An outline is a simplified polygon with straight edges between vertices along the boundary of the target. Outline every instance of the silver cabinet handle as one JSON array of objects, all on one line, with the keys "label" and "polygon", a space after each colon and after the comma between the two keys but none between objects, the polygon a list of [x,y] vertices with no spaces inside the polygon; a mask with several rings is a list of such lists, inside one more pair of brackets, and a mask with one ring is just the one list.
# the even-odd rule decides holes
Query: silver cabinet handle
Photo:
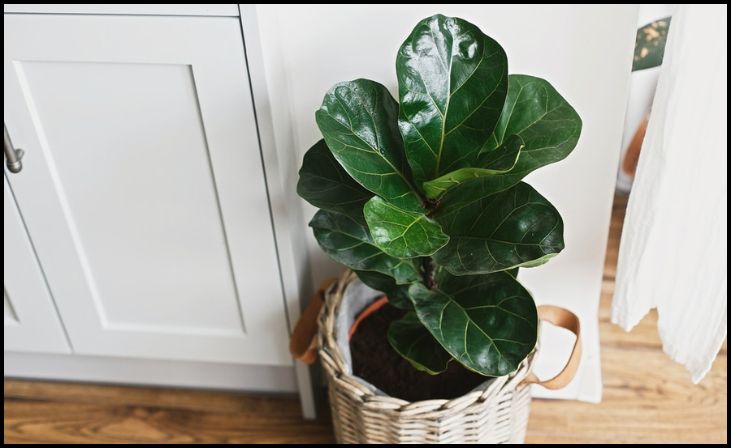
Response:
[{"label": "silver cabinet handle", "polygon": [[21,160],[24,154],[23,150],[14,148],[8,132],[6,127],[4,127],[4,151],[8,170],[13,173],[19,173],[22,169],[22,162]]}]

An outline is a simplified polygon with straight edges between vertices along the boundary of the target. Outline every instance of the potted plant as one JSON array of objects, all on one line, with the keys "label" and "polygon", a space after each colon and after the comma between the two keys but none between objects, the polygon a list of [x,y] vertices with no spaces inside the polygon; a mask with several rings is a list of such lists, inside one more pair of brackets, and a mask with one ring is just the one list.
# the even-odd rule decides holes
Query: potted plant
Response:
[{"label": "potted plant", "polygon": [[[521,179],[538,168],[564,159],[577,144],[582,124],[576,110],[545,80],[528,75],[508,74],[507,58],[502,46],[466,20],[435,15],[419,22],[400,48],[396,60],[399,102],[383,85],[365,78],[339,83],[327,92],[315,119],[324,137],[305,154],[298,185],[298,194],[319,209],[310,223],[320,247],[333,259],[352,269],[327,291],[324,308],[320,314],[319,349],[328,379],[336,434],[340,442],[479,442],[522,441],[528,413],[530,368],[537,341],[539,314],[532,297],[517,279],[519,268],[531,268],[547,262],[564,248],[562,219],[554,205]],[[553,307],[545,309],[546,318],[579,332],[576,317]],[[562,385],[575,370],[579,353],[578,344],[563,377],[548,386]],[[380,295],[382,291],[387,297],[368,307],[369,318],[357,318],[357,313]],[[346,330],[356,319],[360,325],[348,345]]]}]

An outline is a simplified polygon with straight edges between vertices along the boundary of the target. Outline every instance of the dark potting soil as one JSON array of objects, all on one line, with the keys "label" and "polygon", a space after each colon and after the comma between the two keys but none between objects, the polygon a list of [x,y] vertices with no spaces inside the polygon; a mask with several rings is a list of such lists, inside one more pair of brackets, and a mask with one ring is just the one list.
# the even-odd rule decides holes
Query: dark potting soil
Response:
[{"label": "dark potting soil", "polygon": [[431,375],[417,370],[391,347],[386,336],[389,324],[403,316],[404,312],[387,304],[363,320],[360,324],[350,343],[354,374],[364,379],[389,395],[409,401],[436,399],[452,399],[463,395],[488,379],[487,378],[468,370],[455,361],[449,362],[449,367],[443,374]]}]

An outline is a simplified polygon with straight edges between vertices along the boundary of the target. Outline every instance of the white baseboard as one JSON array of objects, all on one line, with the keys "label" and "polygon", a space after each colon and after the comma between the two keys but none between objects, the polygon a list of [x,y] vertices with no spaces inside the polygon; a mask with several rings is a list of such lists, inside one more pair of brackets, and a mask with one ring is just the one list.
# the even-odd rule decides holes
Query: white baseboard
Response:
[{"label": "white baseboard", "polygon": [[4,356],[4,377],[11,377],[56,380],[162,386],[221,389],[245,391],[287,393],[297,393],[294,367],[270,366],[255,366],[213,363],[153,360],[111,357],[10,352],[5,351]]}]

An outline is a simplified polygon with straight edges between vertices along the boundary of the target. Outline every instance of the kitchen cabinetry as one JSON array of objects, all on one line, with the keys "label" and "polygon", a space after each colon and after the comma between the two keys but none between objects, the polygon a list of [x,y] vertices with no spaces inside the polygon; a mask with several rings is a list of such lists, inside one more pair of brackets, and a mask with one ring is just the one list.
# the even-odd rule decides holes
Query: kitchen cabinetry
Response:
[{"label": "kitchen cabinetry", "polygon": [[49,353],[71,353],[68,344],[31,244],[6,179],[4,179],[4,345],[6,350]]},{"label": "kitchen cabinetry", "polygon": [[[4,118],[13,146],[24,149],[23,168],[18,174],[6,171],[5,200],[5,327],[6,373],[23,375],[23,368],[8,365],[8,351],[14,362],[21,360],[14,352],[72,353],[56,365],[65,365],[72,358],[138,363],[145,359],[166,364],[170,370],[189,369],[202,378],[207,365],[225,369],[240,365],[246,375],[259,377],[248,386],[244,378],[238,388],[294,389],[292,361],[287,351],[287,318],[239,17],[224,16],[4,14]],[[170,383],[196,385],[196,380],[177,382]],[[28,340],[20,334],[38,333]],[[95,379],[87,371],[82,379]]]}]

